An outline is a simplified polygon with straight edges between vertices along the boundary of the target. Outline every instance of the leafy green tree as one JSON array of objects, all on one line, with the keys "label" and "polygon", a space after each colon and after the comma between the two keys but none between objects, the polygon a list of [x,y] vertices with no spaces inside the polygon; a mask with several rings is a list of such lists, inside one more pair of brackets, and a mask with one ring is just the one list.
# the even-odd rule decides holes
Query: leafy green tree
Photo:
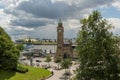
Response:
[{"label": "leafy green tree", "polygon": [[[48,63],[51,61],[51,57],[49,56],[47,56],[45,62],[49,62]],[[50,68],[50,63],[49,66]]]},{"label": "leafy green tree", "polygon": [[59,65],[62,60],[62,58],[61,57],[57,57],[56,59],[55,57],[55,62],[58,63],[58,68],[59,70]]},{"label": "leafy green tree", "polygon": [[78,70],[77,79],[78,80],[119,80],[119,76],[117,75],[119,74],[118,67],[118,58],[119,57],[115,56],[119,54],[119,50],[117,45],[115,41],[111,32],[109,30],[113,27],[109,24],[108,24],[106,20],[101,17],[101,13],[97,11],[93,11],[93,13],[89,15],[89,17],[81,20],[81,25],[82,23],[81,29],[78,34],[77,41],[77,51],[79,55],[80,61],[80,65]]},{"label": "leafy green tree", "polygon": [[67,70],[72,64],[72,61],[71,60],[67,58],[67,59],[62,60],[61,65],[64,70],[65,68],[65,73],[67,73],[66,69]]},{"label": "leafy green tree", "polygon": [[22,51],[24,48],[23,44],[17,44],[16,47],[18,50]]},{"label": "leafy green tree", "polygon": [[19,54],[19,50],[17,50],[14,44],[8,34],[0,27],[0,69],[16,69],[17,65],[18,58]]}]

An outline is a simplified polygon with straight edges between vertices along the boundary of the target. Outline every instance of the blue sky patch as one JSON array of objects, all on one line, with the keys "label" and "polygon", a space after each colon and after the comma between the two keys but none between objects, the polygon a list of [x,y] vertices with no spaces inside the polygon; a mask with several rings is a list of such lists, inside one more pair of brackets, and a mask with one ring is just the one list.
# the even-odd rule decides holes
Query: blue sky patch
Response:
[{"label": "blue sky patch", "polygon": [[110,7],[108,7],[104,8],[106,7],[102,8],[97,8],[97,10],[99,10],[102,14],[103,17],[108,18],[120,18],[120,10],[119,10],[116,8],[112,6]]}]

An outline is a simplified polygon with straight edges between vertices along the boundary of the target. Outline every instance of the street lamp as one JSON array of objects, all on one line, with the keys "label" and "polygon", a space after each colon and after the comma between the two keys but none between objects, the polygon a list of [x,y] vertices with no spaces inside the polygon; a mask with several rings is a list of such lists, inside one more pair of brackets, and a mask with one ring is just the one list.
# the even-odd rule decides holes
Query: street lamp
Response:
[{"label": "street lamp", "polygon": [[31,55],[30,60],[30,66],[33,66],[33,57]]}]

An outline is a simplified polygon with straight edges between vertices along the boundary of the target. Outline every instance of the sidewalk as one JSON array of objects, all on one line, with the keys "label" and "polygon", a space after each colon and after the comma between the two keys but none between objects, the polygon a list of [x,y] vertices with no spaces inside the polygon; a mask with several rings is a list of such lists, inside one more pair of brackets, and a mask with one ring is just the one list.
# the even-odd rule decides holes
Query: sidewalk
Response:
[{"label": "sidewalk", "polygon": [[[47,69],[54,72],[54,73],[55,74],[46,80],[63,80],[59,78],[64,76],[62,75],[65,73],[65,69],[59,70]],[[71,75],[70,78],[75,76],[75,72],[74,74],[73,70],[77,70],[75,69],[79,66],[77,65],[72,65],[70,68]]]},{"label": "sidewalk", "polygon": [[60,80],[62,79],[58,79],[62,76],[63,73],[64,75],[65,70],[63,70],[65,69],[59,70],[47,69],[54,72],[53,76],[52,76],[46,80]]}]

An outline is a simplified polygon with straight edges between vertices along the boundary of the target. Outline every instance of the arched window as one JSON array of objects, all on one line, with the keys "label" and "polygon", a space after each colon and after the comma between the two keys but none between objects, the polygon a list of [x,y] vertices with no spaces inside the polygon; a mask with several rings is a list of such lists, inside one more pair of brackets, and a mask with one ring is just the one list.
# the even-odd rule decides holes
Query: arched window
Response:
[{"label": "arched window", "polygon": [[64,53],[63,58],[64,59],[68,58],[68,54],[66,53]]}]

